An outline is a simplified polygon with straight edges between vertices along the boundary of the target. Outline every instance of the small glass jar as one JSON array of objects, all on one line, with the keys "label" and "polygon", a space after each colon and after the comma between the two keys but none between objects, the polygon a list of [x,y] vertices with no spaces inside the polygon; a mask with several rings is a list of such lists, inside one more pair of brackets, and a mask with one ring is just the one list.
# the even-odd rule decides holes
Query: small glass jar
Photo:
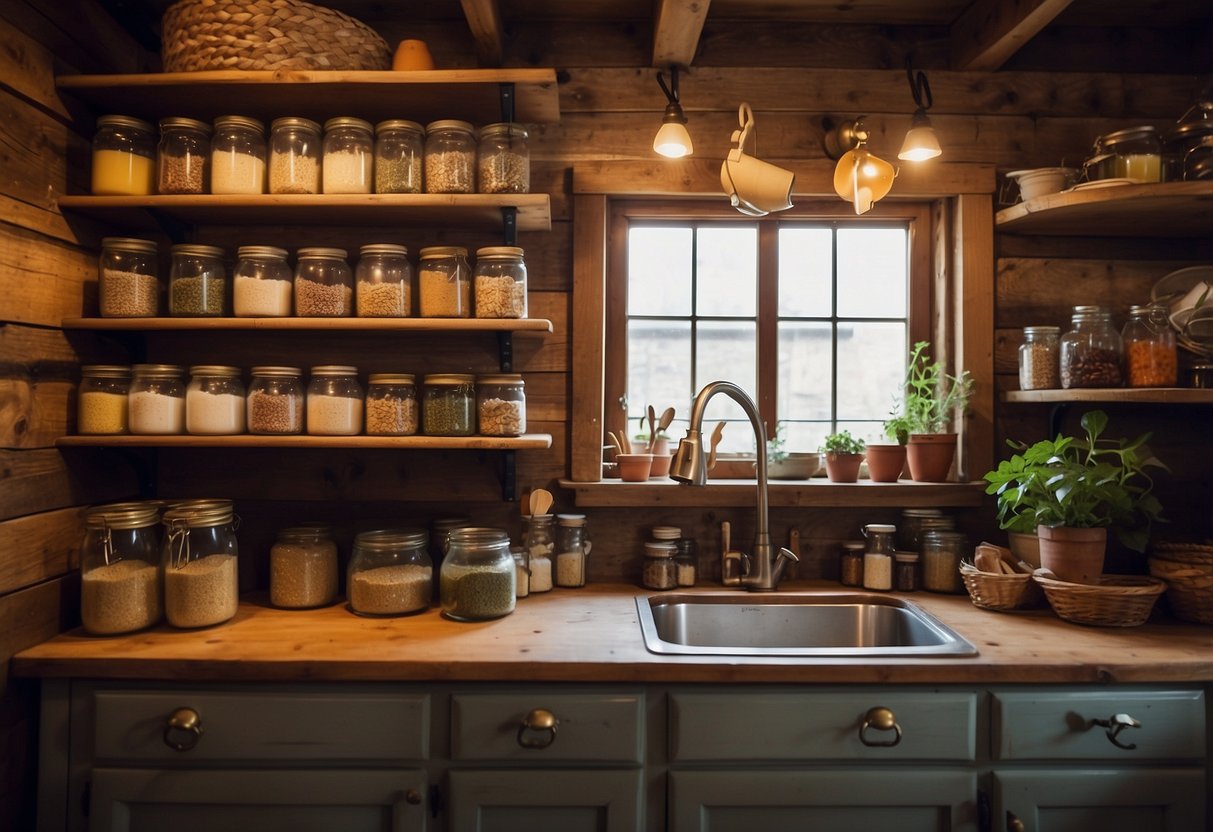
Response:
[{"label": "small glass jar", "polygon": [[1022,391],[1060,388],[1059,367],[1059,327],[1051,326],[1030,326],[1023,329],[1023,341],[1019,349],[1019,384]]},{"label": "small glass jar", "polygon": [[463,514],[432,518],[430,526],[430,550],[431,556],[436,565],[440,565],[445,557],[450,532],[458,528],[473,527],[475,524],[469,516]]},{"label": "small glass jar", "polygon": [[840,583],[845,586],[858,587],[863,585],[864,559],[865,542],[852,541],[843,543],[840,551],[839,570]]},{"label": "small glass jar", "polygon": [[868,524],[861,529],[867,541],[863,565],[863,587],[870,590],[885,591],[893,589],[893,557],[895,542],[896,526],[889,524]]},{"label": "small glass jar", "polygon": [[1122,331],[1125,355],[1126,380],[1128,387],[1173,387],[1177,384],[1178,372],[1178,357],[1175,332],[1169,322],[1167,307],[1159,304],[1141,306],[1131,306],[1129,318]]},{"label": "small glass jar", "polygon": [[160,120],[160,138],[157,160],[157,189],[160,194],[205,194],[208,186],[207,176],[211,151],[210,143],[211,127],[207,124],[192,118],[172,117]]},{"label": "small glass jar", "polygon": [[1060,375],[1063,389],[1120,387],[1122,382],[1121,365],[1123,349],[1121,335],[1112,327],[1110,311],[1098,306],[1075,306],[1072,317],[1072,328],[1062,336],[1060,343]]},{"label": "small glass jar", "polygon": [[244,433],[246,425],[246,406],[245,389],[241,379],[241,371],[238,367],[215,365],[198,365],[190,367],[191,379],[186,391],[186,432],[192,435],[231,435]]},{"label": "small glass jar", "polygon": [[475,193],[476,144],[474,128],[470,123],[458,120],[439,120],[426,125],[425,154],[425,187],[427,193]]},{"label": "small glass jar", "polygon": [[373,188],[374,142],[372,125],[363,119],[348,117],[337,117],[326,120],[324,127],[322,178],[322,191],[327,194],[370,194]]},{"label": "small glass jar", "polygon": [[677,586],[682,587],[692,587],[696,584],[697,572],[697,549],[695,539],[680,537],[676,542],[676,551],[675,558],[677,578]]},{"label": "small glass jar", "polygon": [[159,622],[163,612],[163,598],[160,563],[159,512],[157,504],[134,502],[98,506],[87,509],[84,518],[85,531],[80,551],[81,573],[81,618],[85,630],[94,635],[108,635],[138,631]]},{"label": "small glass jar", "polygon": [[527,271],[522,248],[511,246],[497,246],[477,249],[474,272],[475,317],[489,319],[518,319],[527,317]]},{"label": "small glass jar", "polygon": [[408,251],[405,246],[390,244],[369,244],[361,247],[356,270],[356,314],[360,317],[409,317],[412,305],[412,269],[407,257]]},{"label": "small glass jar", "polygon": [[426,436],[472,436],[476,430],[474,376],[467,374],[431,374],[423,377],[422,414],[422,429]]},{"label": "small glass jar", "polygon": [[415,380],[413,374],[394,374],[380,373],[369,375],[365,414],[366,430],[367,435],[407,436],[416,434],[418,429],[418,407]]},{"label": "small glass jar", "polygon": [[165,616],[170,625],[180,628],[195,628],[215,625],[233,618],[238,608],[238,547],[234,526],[234,516],[231,501],[199,501],[172,508],[164,513],[162,519],[165,530],[162,554],[164,581]]},{"label": "small glass jar", "polygon": [[301,380],[302,372],[300,368],[280,366],[254,366],[251,371],[251,380],[248,391],[246,420],[249,433],[259,435],[289,435],[302,433],[304,425],[304,396]]},{"label": "small glass jar", "polygon": [[102,317],[153,317],[158,314],[161,287],[158,276],[157,246],[154,241],[135,238],[106,237],[101,240],[102,247],[98,262],[98,282],[99,310]]},{"label": "small glass jar", "polygon": [[936,508],[910,508],[902,510],[902,518],[898,526],[897,549],[908,551],[921,551],[921,537],[924,532],[934,530],[949,531],[955,529],[955,518]]},{"label": "small glass jar", "polygon": [[221,116],[214,121],[214,133],[211,144],[211,194],[263,194],[266,188],[266,165],[267,151],[264,126],[259,120],[241,116]]},{"label": "small glass jar", "polygon": [[347,252],[342,248],[306,247],[298,250],[294,284],[295,296],[295,314],[300,317],[343,317],[353,315],[353,274],[346,260]]},{"label": "small glass jar", "polygon": [[77,433],[84,435],[119,435],[128,433],[128,396],[131,379],[131,368],[119,365],[83,365],[81,369],[81,379],[77,396]]},{"label": "small glass jar", "polygon": [[659,540],[645,541],[641,581],[643,587],[654,590],[667,590],[677,587],[677,567],[675,559],[676,545],[673,541]]},{"label": "small glass jar", "polygon": [[518,124],[508,123],[495,123],[481,127],[477,151],[477,166],[478,192],[484,194],[497,194],[501,193],[516,194],[528,193],[530,184],[530,161],[528,145],[528,134],[525,128]]},{"label": "small glass jar", "polygon": [[173,435],[183,433],[185,424],[185,386],[182,380],[183,369],[179,366],[155,364],[136,364],[133,368],[133,375],[128,396],[128,417],[130,434],[139,435]]},{"label": "small glass jar", "polygon": [[92,142],[91,190],[93,195],[136,196],[154,194],[157,142],[155,126],[138,118],[119,115],[107,115],[97,118],[97,129]]},{"label": "small glass jar", "polygon": [[270,601],[274,606],[289,609],[305,609],[329,605],[335,600],[338,583],[337,547],[326,527],[312,526],[280,529],[270,551]]},{"label": "small glass jar", "polygon": [[423,192],[424,127],[416,122],[400,119],[381,121],[376,125],[375,162],[375,192],[382,194],[418,194]]},{"label": "small glass jar", "polygon": [[1213,363],[1201,363],[1192,364],[1189,371],[1189,387],[1196,389],[1213,389]]},{"label": "small glass jar", "polygon": [[419,302],[419,313],[421,317],[439,317],[466,318],[471,316],[471,277],[466,248],[449,246],[421,248],[420,256],[418,288]]},{"label": "small glass jar", "polygon": [[528,560],[524,546],[510,546],[510,552],[515,562],[516,579],[515,586],[516,598],[526,598],[529,594],[529,577],[530,579]]},{"label": "small glass jar", "polygon": [[293,274],[287,260],[287,250],[270,246],[240,246],[237,251],[237,262],[233,272],[233,310],[236,317],[288,317],[292,314],[293,292]]},{"label": "small glass jar", "polygon": [[1100,137],[1097,145],[1103,152],[1112,154],[1111,167],[1111,178],[1124,178],[1143,183],[1161,182],[1161,143],[1155,127],[1146,125],[1122,129]]},{"label": "small glass jar", "polygon": [[222,248],[208,245],[179,244],[172,246],[169,291],[169,311],[172,316],[185,317],[222,317],[226,310],[227,279],[223,260],[224,252]]},{"label": "small glass jar", "polygon": [[333,436],[356,435],[362,433],[364,410],[364,393],[358,381],[356,367],[343,365],[323,365],[311,367],[311,379],[308,386],[306,404],[306,422],[308,434]]},{"label": "small glass jar", "polygon": [[861,532],[867,541],[865,552],[879,552],[891,555],[895,549],[895,539],[897,527],[891,524],[868,524],[862,527]]},{"label": "small glass jar", "polygon": [[917,591],[919,587],[919,554],[915,552],[895,551],[894,556],[894,588],[900,592],[910,592]]},{"label": "small glass jar", "polygon": [[282,117],[272,121],[269,149],[268,191],[272,194],[319,194],[321,189],[322,138],[320,125],[311,119],[295,117]]},{"label": "small glass jar", "polygon": [[479,375],[476,379],[478,433],[487,436],[519,436],[526,432],[526,401],[523,378],[518,374]]},{"label": "small glass jar", "polygon": [[592,549],[592,543],[587,539],[586,516],[581,514],[562,514],[557,516],[556,542],[554,547],[555,555],[554,584],[561,587],[583,587],[586,581],[585,571],[586,559]]},{"label": "small glass jar", "polygon": [[924,589],[934,592],[956,594],[965,592],[963,581],[959,568],[962,559],[973,556],[965,534],[953,531],[928,531],[923,534],[921,555],[922,567],[922,585]]},{"label": "small glass jar", "polygon": [[502,617],[514,611],[516,603],[516,569],[514,559],[510,553],[508,536],[504,530],[486,528],[470,527],[450,531],[447,554],[442,565],[440,578],[443,615],[454,620],[465,621],[487,620]]},{"label": "small glass jar", "polygon": [[369,616],[395,616],[426,610],[431,601],[433,588],[433,567],[427,549],[427,533],[422,529],[404,528],[361,532],[355,538],[347,578],[349,604],[353,612]]},{"label": "small glass jar", "polygon": [[540,593],[550,591],[553,585],[553,563],[556,553],[556,546],[553,534],[554,518],[551,514],[524,516],[523,546],[527,555],[527,562],[530,575],[530,593]]}]

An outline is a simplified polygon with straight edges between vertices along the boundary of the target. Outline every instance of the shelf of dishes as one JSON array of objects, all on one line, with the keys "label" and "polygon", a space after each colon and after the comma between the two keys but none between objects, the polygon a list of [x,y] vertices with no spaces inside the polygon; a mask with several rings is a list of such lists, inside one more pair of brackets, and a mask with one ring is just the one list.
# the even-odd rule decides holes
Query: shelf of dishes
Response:
[{"label": "shelf of dishes", "polygon": [[1203,237],[1213,232],[1213,213],[1207,208],[1213,197],[1213,180],[1137,184],[1120,179],[1095,181],[1070,189],[1034,197],[1001,210],[995,216],[996,229],[1003,233],[1046,236],[1147,237]]}]

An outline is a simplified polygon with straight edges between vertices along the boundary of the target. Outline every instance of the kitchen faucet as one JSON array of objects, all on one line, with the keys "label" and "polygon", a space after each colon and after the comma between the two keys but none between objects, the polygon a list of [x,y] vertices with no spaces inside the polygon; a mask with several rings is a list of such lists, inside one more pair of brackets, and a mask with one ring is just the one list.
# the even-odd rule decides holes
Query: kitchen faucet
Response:
[{"label": "kitchen faucet", "polygon": [[740,582],[746,589],[757,591],[772,591],[776,589],[787,563],[798,561],[798,556],[784,547],[775,552],[770,541],[768,522],[768,487],[767,483],[766,434],[763,422],[752,399],[738,385],[725,381],[714,381],[703,387],[695,397],[686,436],[681,440],[672,462],[669,477],[683,484],[700,487],[707,482],[707,468],[702,446],[701,433],[702,423],[708,401],[718,393],[723,393],[736,401],[749,417],[757,442],[757,532],[752,556],[742,556],[744,569]]}]

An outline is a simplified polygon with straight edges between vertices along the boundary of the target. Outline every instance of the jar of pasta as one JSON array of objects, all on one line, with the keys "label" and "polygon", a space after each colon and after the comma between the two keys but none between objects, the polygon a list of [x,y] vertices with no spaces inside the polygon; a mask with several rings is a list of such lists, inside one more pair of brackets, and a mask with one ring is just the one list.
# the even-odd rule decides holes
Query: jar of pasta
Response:
[{"label": "jar of pasta", "polygon": [[475,312],[476,318],[503,318],[514,319],[527,317],[527,271],[522,248],[511,246],[496,246],[477,249],[474,276]]},{"label": "jar of pasta", "polygon": [[83,365],[81,369],[82,378],[78,389],[77,406],[77,433],[85,435],[118,435],[128,433],[128,395],[131,377],[130,367],[118,365]]},{"label": "jar of pasta", "polygon": [[513,194],[528,193],[530,182],[530,162],[528,144],[528,134],[525,128],[518,124],[506,123],[495,123],[482,127],[479,134],[477,157],[478,193],[486,194],[508,193]]},{"label": "jar of pasta", "polygon": [[314,435],[357,435],[362,432],[363,422],[364,393],[357,379],[357,367],[342,365],[320,365],[312,368],[307,394],[307,433]]},{"label": "jar of pasta", "polygon": [[418,283],[419,311],[420,317],[440,317],[465,318],[471,316],[471,277],[466,248],[450,246],[421,248],[420,254],[419,278]]},{"label": "jar of pasta", "polygon": [[254,366],[251,371],[251,380],[247,397],[247,426],[250,433],[260,435],[285,435],[302,433],[304,418],[304,398],[300,368],[280,366]]},{"label": "jar of pasta", "polygon": [[439,120],[426,125],[425,156],[425,187],[427,193],[475,193],[476,140],[474,127],[468,122],[457,120]]},{"label": "jar of pasta", "polygon": [[102,247],[98,262],[98,282],[99,310],[102,317],[154,317],[158,313],[161,287],[158,277],[157,246],[154,241],[135,238],[106,237],[101,240]]},{"label": "jar of pasta", "polygon": [[194,628],[217,625],[234,617],[238,608],[238,548],[231,502],[225,501],[203,501],[171,508],[164,513],[162,520],[165,530],[162,557],[164,584],[165,617],[170,625],[180,628]]},{"label": "jar of pasta", "polygon": [[185,424],[185,386],[182,380],[183,369],[179,366],[159,364],[137,364],[132,368],[133,374],[128,396],[128,420],[130,433],[137,435],[171,435],[183,433]]},{"label": "jar of pasta", "polygon": [[425,436],[469,436],[474,434],[476,429],[475,408],[474,376],[466,374],[430,374],[423,378],[422,427]]},{"label": "jar of pasta", "polygon": [[489,436],[518,436],[526,432],[526,402],[523,378],[518,374],[479,375],[475,380],[477,395],[477,414],[478,434]]},{"label": "jar of pasta", "polygon": [[412,269],[407,257],[408,252],[406,246],[390,244],[371,244],[360,247],[360,256],[356,270],[356,314],[360,317],[409,317],[411,310],[412,299],[411,295]]},{"label": "jar of pasta", "polygon": [[270,246],[240,246],[237,251],[237,262],[233,272],[233,314],[238,317],[286,317],[292,314],[293,274],[287,261],[287,250]]},{"label": "jar of pasta", "polygon": [[375,163],[375,192],[383,194],[418,194],[423,192],[424,128],[416,122],[400,119],[381,121],[376,126]]},{"label": "jar of pasta", "polygon": [[129,502],[92,507],[86,510],[84,520],[85,531],[81,547],[81,619],[85,630],[94,635],[110,635],[136,631],[153,625],[160,620],[163,610],[158,527],[160,514],[156,504],[144,502]]},{"label": "jar of pasta", "polygon": [[97,118],[97,129],[92,142],[91,192],[95,195],[117,195],[121,196],[146,195],[154,193],[157,144],[155,126],[135,117],[119,115],[106,115]]},{"label": "jar of pasta", "polygon": [[361,615],[374,616],[402,615],[427,609],[431,600],[433,584],[432,562],[427,552],[427,534],[422,529],[402,528],[360,532],[355,539],[347,577],[348,595],[351,610]]},{"label": "jar of pasta", "polygon": [[322,168],[323,194],[370,194],[373,188],[374,142],[372,125],[363,119],[348,117],[337,117],[325,121],[324,154]]},{"label": "jar of pasta", "polygon": [[418,426],[418,408],[415,381],[413,374],[399,374],[379,373],[369,375],[366,405],[366,434],[371,435],[405,436],[417,434]]},{"label": "jar of pasta", "polygon": [[256,119],[235,115],[218,117],[214,123],[214,133],[211,144],[211,193],[216,194],[261,194],[265,192],[267,151],[264,126]]},{"label": "jar of pasta", "polygon": [[353,315],[353,274],[346,260],[347,251],[339,248],[306,247],[298,250],[294,284],[295,294],[295,315],[302,317],[339,317]]},{"label": "jar of pasta", "polygon": [[325,527],[311,526],[280,529],[270,551],[270,601],[274,606],[289,609],[313,608],[331,604],[336,596],[338,585],[337,547]]},{"label": "jar of pasta", "polygon": [[282,117],[272,121],[269,148],[269,164],[268,185],[270,194],[319,194],[321,187],[322,140],[320,125],[310,119],[295,117]]},{"label": "jar of pasta", "polygon": [[241,370],[237,367],[217,365],[197,365],[190,368],[191,379],[186,391],[186,432],[192,435],[231,435],[244,433],[246,424],[246,405],[245,390],[241,377]]},{"label": "jar of pasta", "polygon": [[223,248],[207,245],[180,244],[172,246],[169,291],[169,308],[171,316],[196,317],[214,317],[223,316],[226,310],[226,296],[227,284]]}]

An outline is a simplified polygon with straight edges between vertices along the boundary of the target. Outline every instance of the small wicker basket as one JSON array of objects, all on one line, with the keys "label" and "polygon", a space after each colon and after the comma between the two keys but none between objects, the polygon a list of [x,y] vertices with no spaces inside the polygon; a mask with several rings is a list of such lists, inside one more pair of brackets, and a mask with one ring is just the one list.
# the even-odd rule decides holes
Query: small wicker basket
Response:
[{"label": "small wicker basket", "polygon": [[1135,627],[1146,622],[1158,598],[1167,587],[1164,582],[1153,577],[1104,575],[1098,584],[1079,584],[1051,579],[1037,572],[1033,577],[1042,588],[1054,612],[1063,620],[1086,625],[1117,627]]},{"label": "small wicker basket", "polygon": [[1166,598],[1174,615],[1181,620],[1203,624],[1213,624],[1213,546],[1196,544],[1155,544],[1148,561],[1150,574],[1165,581],[1168,587]]},{"label": "small wicker basket", "polygon": [[960,571],[966,588],[974,605],[978,607],[991,610],[1004,611],[1040,606],[1044,600],[1040,587],[1033,582],[1032,575],[1027,573],[1005,574],[998,574],[981,571],[968,562],[961,562]]}]

